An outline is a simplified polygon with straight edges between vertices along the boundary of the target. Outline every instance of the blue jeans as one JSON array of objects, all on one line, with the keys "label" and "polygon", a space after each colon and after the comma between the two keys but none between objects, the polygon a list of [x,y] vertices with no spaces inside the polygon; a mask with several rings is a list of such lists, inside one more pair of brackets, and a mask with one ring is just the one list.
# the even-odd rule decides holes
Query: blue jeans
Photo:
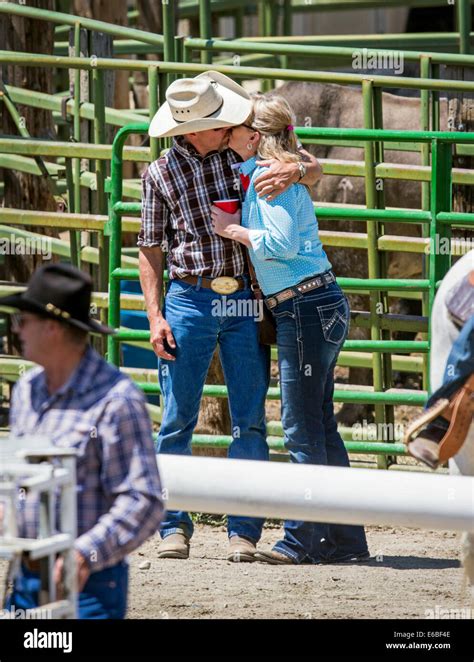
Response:
[{"label": "blue jeans", "polygon": [[[192,434],[197,422],[204,383],[214,351],[218,345],[228,393],[233,438],[227,456],[236,459],[268,460],[269,453],[266,441],[265,400],[269,384],[270,370],[269,348],[258,344],[258,327],[254,313],[251,289],[245,289],[228,296],[219,295],[210,289],[192,285],[175,279],[171,281],[165,300],[164,315],[171,328],[176,344],[176,350],[170,350],[177,358],[173,361],[159,359],[159,380],[164,399],[164,408],[161,426],[157,441],[157,453],[190,455]],[[240,535],[256,542],[260,537],[264,519],[228,515],[228,536]],[[180,532],[191,538],[193,531],[192,520],[186,511],[168,511],[161,527],[161,537]]]},{"label": "blue jeans", "polygon": [[[474,314],[467,321],[462,328],[459,335],[453,344],[449,355],[447,361],[443,377],[443,383],[436,391],[431,394],[425,406],[425,409],[429,408],[440,399],[449,398],[455,393],[474,372]],[[445,432],[448,430],[450,422],[443,417],[437,416],[430,424],[431,427],[438,428]]]},{"label": "blue jeans", "polygon": [[[336,360],[348,331],[349,321],[349,306],[346,298],[337,284],[333,283],[297,296],[276,306],[272,311],[276,320],[282,407],[282,421],[285,438],[285,445],[289,452],[291,461],[297,463],[349,467],[349,459],[341,437],[338,431],[333,409],[334,371]],[[276,543],[274,549],[292,558],[297,562],[326,562],[339,561],[356,554],[363,554],[368,551],[364,528],[360,526],[305,522],[289,520],[285,522],[283,540]]]},{"label": "blue jeans", "polygon": [[474,373],[474,314],[466,322],[463,326],[456,340],[453,344],[447,360],[442,386],[435,391],[430,397],[426,405],[427,408],[442,398],[450,398],[462,385],[470,375]]},{"label": "blue jeans", "polygon": [[[79,619],[124,619],[127,607],[128,573],[128,565],[124,560],[115,565],[92,574],[87,581],[83,589],[78,595],[78,602],[77,606]],[[16,579],[13,590],[6,602],[5,609],[32,609],[39,606],[39,592],[41,585],[39,573],[30,571],[22,564],[21,573]]]}]

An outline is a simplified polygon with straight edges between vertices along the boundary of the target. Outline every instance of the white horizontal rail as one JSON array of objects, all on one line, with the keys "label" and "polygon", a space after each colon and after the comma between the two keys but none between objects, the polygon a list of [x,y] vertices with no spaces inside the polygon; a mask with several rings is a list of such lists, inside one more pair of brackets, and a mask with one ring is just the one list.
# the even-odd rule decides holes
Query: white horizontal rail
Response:
[{"label": "white horizontal rail", "polygon": [[[21,487],[33,491],[42,491],[66,485],[73,485],[74,479],[70,472],[66,469],[43,464],[37,465],[31,465],[26,463],[20,464],[21,463],[12,464],[0,464],[0,481],[6,476],[10,478],[14,476],[17,478],[17,487]],[[0,491],[5,490],[4,485],[10,485],[11,483],[0,482]]]},{"label": "white horizontal rail", "polygon": [[157,459],[163,482],[168,510],[187,510],[211,513],[351,524],[394,525],[417,528],[467,531],[474,532],[474,478],[420,473],[409,473],[308,465],[290,465],[277,463],[170,455],[158,455]]},{"label": "white horizontal rail", "polygon": [[70,548],[74,545],[74,539],[70,534],[60,533],[46,538],[38,538],[0,537],[0,557],[7,557],[22,551],[28,553],[31,559],[35,560],[51,554],[62,552]]}]

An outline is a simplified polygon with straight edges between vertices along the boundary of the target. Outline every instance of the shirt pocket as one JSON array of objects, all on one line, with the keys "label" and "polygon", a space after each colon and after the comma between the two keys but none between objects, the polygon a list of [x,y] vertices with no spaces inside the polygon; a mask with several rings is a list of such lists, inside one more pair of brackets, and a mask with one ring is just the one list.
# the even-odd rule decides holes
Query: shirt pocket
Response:
[{"label": "shirt pocket", "polygon": [[349,308],[347,300],[343,297],[332,303],[317,306],[318,313],[325,341],[338,345],[343,343],[347,335],[349,324]]},{"label": "shirt pocket", "polygon": [[167,223],[170,228],[175,231],[187,231],[186,217],[187,211],[181,197],[169,196],[171,197],[166,198],[166,204],[168,208],[168,216]]}]

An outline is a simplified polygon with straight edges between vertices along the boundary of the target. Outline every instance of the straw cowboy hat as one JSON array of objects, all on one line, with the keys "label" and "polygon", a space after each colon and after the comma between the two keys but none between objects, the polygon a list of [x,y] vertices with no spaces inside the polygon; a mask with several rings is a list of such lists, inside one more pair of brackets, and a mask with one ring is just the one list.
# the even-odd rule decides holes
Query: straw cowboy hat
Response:
[{"label": "straw cowboy hat", "polygon": [[209,71],[192,78],[185,78],[177,80],[170,85],[166,92],[166,101],[159,109],[153,118],[149,128],[149,135],[153,137],[162,137],[182,135],[190,133],[242,124],[250,115],[252,104],[249,94],[239,85],[225,75],[215,71]]},{"label": "straw cowboy hat", "polygon": [[50,264],[37,269],[32,276],[25,291],[0,298],[0,307],[24,311],[50,318],[62,323],[96,334],[114,334],[115,330],[98,322],[90,317],[90,308],[92,288],[92,281],[88,275],[76,268],[65,264]]}]

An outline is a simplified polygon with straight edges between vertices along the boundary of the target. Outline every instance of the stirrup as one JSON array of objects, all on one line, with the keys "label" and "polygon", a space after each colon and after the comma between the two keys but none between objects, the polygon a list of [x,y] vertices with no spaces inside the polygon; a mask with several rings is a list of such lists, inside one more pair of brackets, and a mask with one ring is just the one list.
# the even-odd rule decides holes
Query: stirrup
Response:
[{"label": "stirrup", "polygon": [[474,415],[474,373],[466,381],[449,399],[444,398],[437,401],[412,422],[408,427],[404,437],[404,443],[409,445],[418,434],[431,422],[439,416],[449,422],[449,426],[439,442],[439,464],[444,463],[459,451],[465,440]]}]

